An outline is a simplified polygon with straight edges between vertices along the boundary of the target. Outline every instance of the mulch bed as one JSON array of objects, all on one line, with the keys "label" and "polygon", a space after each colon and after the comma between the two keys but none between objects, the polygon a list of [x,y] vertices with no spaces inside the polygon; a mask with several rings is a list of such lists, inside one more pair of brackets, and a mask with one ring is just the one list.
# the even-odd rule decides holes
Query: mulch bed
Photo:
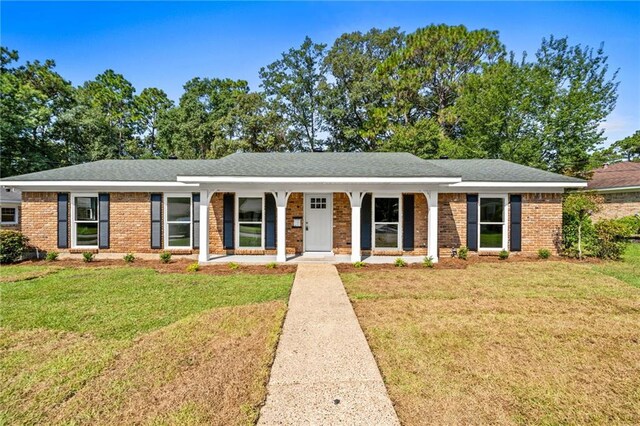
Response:
[{"label": "mulch bed", "polygon": [[150,268],[162,273],[183,273],[217,275],[250,274],[260,274],[264,275],[285,274],[295,273],[296,269],[296,265],[278,265],[274,268],[268,268],[264,265],[237,264],[237,268],[231,268],[230,263],[226,263],[206,265],[200,265],[198,272],[186,272],[187,265],[193,264],[195,260],[185,259],[172,260],[165,264],[157,260],[137,259],[133,263],[127,264],[123,260],[113,259],[96,259],[90,262],[85,262],[80,259],[62,259],[50,263],[43,260],[32,260],[21,262],[22,265],[44,265],[49,264],[64,267],[81,267],[85,268],[102,267],[127,267]]}]

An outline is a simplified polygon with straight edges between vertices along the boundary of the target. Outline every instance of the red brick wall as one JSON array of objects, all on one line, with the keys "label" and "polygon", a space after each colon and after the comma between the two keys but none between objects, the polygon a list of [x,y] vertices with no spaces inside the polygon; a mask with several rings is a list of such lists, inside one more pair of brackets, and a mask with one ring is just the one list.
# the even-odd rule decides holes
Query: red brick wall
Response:
[{"label": "red brick wall", "polygon": [[634,215],[640,213],[640,191],[628,191],[630,192],[610,193],[601,193],[604,199],[604,203],[600,211],[594,215],[593,219],[596,220],[617,218]]},{"label": "red brick wall", "polygon": [[[142,253],[160,252],[150,248],[150,193],[111,193],[110,214],[110,248],[101,252],[123,253],[127,252]],[[548,248],[555,252],[561,233],[562,211],[562,194],[523,194],[522,215],[522,251],[526,254],[535,254],[539,248]],[[23,232],[30,238],[31,244],[43,250],[57,250],[57,193],[24,192],[21,219]],[[439,194],[439,251],[441,256],[449,256],[451,248],[466,245],[466,194]],[[348,255],[351,251],[351,206],[345,193],[335,193],[333,197],[333,228],[334,252]],[[215,193],[209,206],[210,252],[216,254],[234,253],[251,254],[274,253],[274,250],[237,250],[225,251],[222,246],[223,224],[223,193]],[[424,194],[415,194],[414,221],[414,250],[409,252],[397,251],[377,251],[373,254],[404,255],[425,255],[427,250],[427,202]],[[287,242],[287,254],[301,253],[303,249],[303,228],[293,228],[293,217],[302,217],[304,222],[304,198],[302,193],[292,193],[288,201],[286,222]]]}]

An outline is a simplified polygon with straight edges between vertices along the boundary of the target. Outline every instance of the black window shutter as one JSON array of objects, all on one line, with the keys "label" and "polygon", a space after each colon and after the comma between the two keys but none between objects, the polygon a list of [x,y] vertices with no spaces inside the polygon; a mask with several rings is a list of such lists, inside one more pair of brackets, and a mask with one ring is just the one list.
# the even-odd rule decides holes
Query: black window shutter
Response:
[{"label": "black window shutter", "polygon": [[274,196],[270,193],[266,193],[265,196],[265,249],[276,249],[276,205]]},{"label": "black window shutter", "polygon": [[521,236],[522,196],[519,194],[511,194],[510,197],[510,251],[521,251]]},{"label": "black window shutter", "polygon": [[403,194],[403,250],[408,251],[412,251],[414,248],[414,194]]},{"label": "black window shutter", "polygon": [[151,195],[151,249],[158,249],[162,248],[162,217],[161,213],[162,203],[162,194],[156,193]]},{"label": "black window shutter", "polygon": [[69,248],[68,235],[68,214],[69,194],[65,193],[58,193],[58,202],[57,235],[57,244],[58,248]]},{"label": "black window shutter", "polygon": [[363,198],[361,206],[361,250],[370,250],[372,246],[371,224],[372,218],[372,198],[370,193],[367,193]]},{"label": "black window shutter", "polygon": [[110,229],[109,221],[110,211],[109,213],[110,205],[110,197],[108,193],[101,193],[98,195],[99,209],[99,248],[104,249],[109,249]]},{"label": "black window shutter", "polygon": [[193,242],[192,247],[195,249],[199,248],[199,240],[200,234],[199,236],[200,226],[200,193],[192,193],[192,206],[193,228],[193,233],[192,240]]},{"label": "black window shutter", "polygon": [[476,251],[478,250],[478,194],[467,194],[467,246],[469,250]]},{"label": "black window shutter", "polygon": [[224,194],[223,199],[223,221],[224,225],[223,238],[223,245],[225,249],[234,249],[234,210],[235,198],[234,194]]}]

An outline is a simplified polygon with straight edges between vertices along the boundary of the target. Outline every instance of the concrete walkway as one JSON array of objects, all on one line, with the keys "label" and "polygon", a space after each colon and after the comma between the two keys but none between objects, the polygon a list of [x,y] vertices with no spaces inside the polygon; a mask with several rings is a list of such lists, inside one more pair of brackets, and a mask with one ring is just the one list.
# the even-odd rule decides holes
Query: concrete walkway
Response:
[{"label": "concrete walkway", "polygon": [[268,386],[268,396],[259,418],[258,425],[336,424],[363,425],[398,425],[399,421],[388,396],[379,371],[335,267],[327,264],[300,264],[297,270],[282,334],[278,346]]}]

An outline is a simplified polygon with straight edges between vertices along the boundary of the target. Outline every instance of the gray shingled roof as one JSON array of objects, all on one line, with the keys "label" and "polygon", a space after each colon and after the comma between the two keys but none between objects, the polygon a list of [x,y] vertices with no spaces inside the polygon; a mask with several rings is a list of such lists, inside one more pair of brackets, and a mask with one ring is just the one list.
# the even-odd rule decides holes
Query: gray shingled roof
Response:
[{"label": "gray shingled roof", "polygon": [[121,181],[175,182],[178,176],[247,176],[270,177],[462,177],[462,181],[517,182],[581,182],[583,181],[500,160],[424,160],[407,153],[330,153],[237,153],[218,160],[105,160],[6,178],[2,182],[21,181]]},{"label": "gray shingled roof", "polygon": [[554,173],[498,159],[453,159],[439,160],[425,160],[426,162],[444,169],[461,177],[463,181],[496,182],[552,182],[569,183],[584,182],[583,180]]}]

